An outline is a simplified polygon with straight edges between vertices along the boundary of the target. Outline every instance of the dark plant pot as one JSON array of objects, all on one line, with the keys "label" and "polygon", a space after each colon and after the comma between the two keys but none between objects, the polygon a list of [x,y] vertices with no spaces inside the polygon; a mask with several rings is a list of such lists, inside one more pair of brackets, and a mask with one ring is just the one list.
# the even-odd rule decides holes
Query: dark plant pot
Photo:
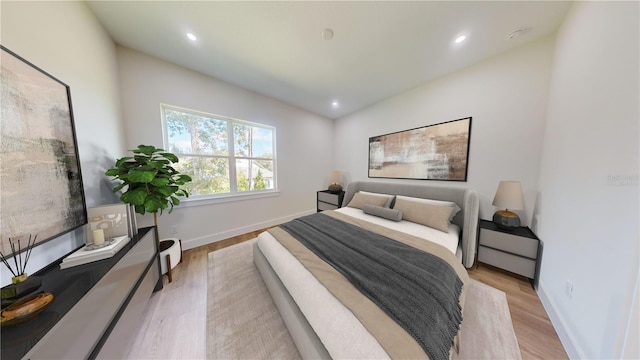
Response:
[{"label": "dark plant pot", "polygon": [[162,252],[168,249],[175,244],[175,240],[165,240],[161,241],[159,246],[160,252]]}]

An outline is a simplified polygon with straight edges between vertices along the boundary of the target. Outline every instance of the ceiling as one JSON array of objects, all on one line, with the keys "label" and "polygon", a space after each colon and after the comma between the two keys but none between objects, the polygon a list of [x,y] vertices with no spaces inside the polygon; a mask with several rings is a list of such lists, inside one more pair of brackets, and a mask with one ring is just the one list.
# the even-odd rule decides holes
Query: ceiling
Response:
[{"label": "ceiling", "polygon": [[[89,6],[116,43],[280,100],[326,117],[336,119],[402,92],[500,53],[554,33],[559,28],[571,2],[557,1],[417,1],[406,2],[386,1],[145,1],[88,1]],[[326,29],[332,29],[334,37],[326,41],[321,34]],[[516,29],[524,29],[520,35],[512,39],[506,39]],[[466,35],[466,40],[458,44],[453,41],[460,35]],[[189,31],[198,37],[195,41],[188,40],[186,35]],[[331,105],[335,100],[340,104],[336,107]]]}]

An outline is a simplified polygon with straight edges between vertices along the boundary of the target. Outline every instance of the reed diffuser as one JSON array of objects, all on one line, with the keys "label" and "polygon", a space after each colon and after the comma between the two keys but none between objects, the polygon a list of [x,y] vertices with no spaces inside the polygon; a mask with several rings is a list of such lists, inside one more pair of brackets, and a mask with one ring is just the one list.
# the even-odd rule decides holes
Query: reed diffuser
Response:
[{"label": "reed diffuser", "polygon": [[9,243],[12,252],[15,269],[14,269],[5,255],[0,252],[0,257],[2,261],[12,274],[12,283],[16,284],[25,281],[28,277],[25,271],[30,255],[38,235],[34,236],[32,242],[32,237],[30,234],[27,244],[24,259],[21,254],[22,250],[21,244],[19,238],[17,241],[13,241],[9,237]]},{"label": "reed diffuser", "polygon": [[32,291],[39,287],[41,283],[40,278],[29,278],[26,272],[27,265],[33,248],[37,239],[37,235],[33,237],[30,235],[23,253],[23,248],[20,240],[14,241],[9,237],[9,243],[12,253],[13,261],[0,251],[0,258],[3,264],[8,268],[12,275],[12,284],[2,288],[1,293],[2,299],[7,299],[19,297]]}]

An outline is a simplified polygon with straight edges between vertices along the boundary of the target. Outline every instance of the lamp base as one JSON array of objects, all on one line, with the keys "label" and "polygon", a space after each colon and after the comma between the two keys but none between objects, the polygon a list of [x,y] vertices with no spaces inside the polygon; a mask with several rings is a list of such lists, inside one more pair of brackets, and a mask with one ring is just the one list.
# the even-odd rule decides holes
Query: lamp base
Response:
[{"label": "lamp base", "polygon": [[515,213],[508,210],[498,210],[493,216],[493,222],[500,228],[507,230],[512,230],[515,228],[520,227],[520,221],[519,216]]},{"label": "lamp base", "polygon": [[341,192],[343,188],[342,185],[335,183],[334,184],[330,184],[328,188],[328,191],[332,193],[340,193],[340,190]]}]

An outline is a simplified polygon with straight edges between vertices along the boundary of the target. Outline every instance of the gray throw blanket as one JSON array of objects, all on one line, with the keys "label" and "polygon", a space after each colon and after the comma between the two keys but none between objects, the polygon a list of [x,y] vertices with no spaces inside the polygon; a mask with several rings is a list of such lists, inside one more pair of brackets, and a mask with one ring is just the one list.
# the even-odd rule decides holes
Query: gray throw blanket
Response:
[{"label": "gray throw blanket", "polygon": [[364,295],[377,305],[412,336],[432,360],[448,359],[450,349],[461,324],[462,316],[459,299],[463,284],[449,264],[438,257],[399,242],[325,215],[318,213],[296,219],[280,226],[324,261],[329,264],[344,276]]}]

